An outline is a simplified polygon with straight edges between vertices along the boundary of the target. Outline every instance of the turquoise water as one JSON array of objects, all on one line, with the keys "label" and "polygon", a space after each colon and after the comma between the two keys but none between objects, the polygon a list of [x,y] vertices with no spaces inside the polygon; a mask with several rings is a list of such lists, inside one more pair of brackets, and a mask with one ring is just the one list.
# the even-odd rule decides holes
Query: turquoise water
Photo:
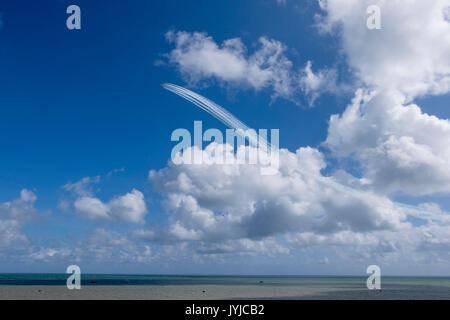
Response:
[{"label": "turquoise water", "polygon": [[[129,275],[107,274],[82,274],[81,279],[83,285],[197,285],[240,285],[289,286],[299,286],[323,288],[361,289],[366,287],[366,276],[204,276],[182,275]],[[69,274],[9,274],[0,274],[0,285],[65,285]],[[399,277],[385,276],[381,278],[382,286],[437,286],[450,288],[450,277]]]}]

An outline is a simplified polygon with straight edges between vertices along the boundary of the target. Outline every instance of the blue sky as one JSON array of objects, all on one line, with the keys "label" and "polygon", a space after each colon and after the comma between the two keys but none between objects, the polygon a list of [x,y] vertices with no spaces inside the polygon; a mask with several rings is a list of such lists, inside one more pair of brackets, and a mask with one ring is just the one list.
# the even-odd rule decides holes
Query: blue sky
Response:
[{"label": "blue sky", "polygon": [[[29,2],[18,1],[1,4],[0,53],[0,147],[0,200],[4,237],[0,239],[0,271],[64,272],[66,266],[75,263],[88,272],[171,273],[361,274],[373,261],[392,274],[448,274],[448,253],[442,252],[450,248],[449,203],[450,186],[448,136],[449,121],[449,46],[444,44],[437,51],[419,35],[417,45],[426,49],[417,52],[395,40],[415,33],[396,21],[399,6],[381,6],[383,29],[367,31],[364,3],[329,1],[244,1],[76,1],[81,10],[81,30],[66,29],[66,9],[73,1],[49,1]],[[306,186],[318,203],[296,196],[303,178],[287,174],[274,182],[254,175],[245,180],[263,184],[294,183],[290,192],[281,188],[272,194],[242,186],[242,181],[205,170],[167,167],[174,144],[169,137],[175,128],[193,129],[193,120],[202,120],[204,128],[227,129],[220,121],[160,87],[165,82],[183,85],[218,103],[253,128],[280,128],[280,147],[286,149],[286,158],[297,153],[301,167],[311,167],[314,175],[350,186],[364,193],[364,199],[349,197],[349,204],[317,196],[325,191],[316,186]],[[229,224],[230,232],[220,238],[208,236],[216,231],[195,220],[201,214],[219,224],[218,216],[241,217],[247,207],[260,205],[270,226],[281,225],[255,238],[249,226]],[[294,209],[286,213],[287,221],[298,215],[326,216],[323,226],[309,220],[295,220],[298,230],[288,229],[279,210],[285,196]],[[361,105],[361,118],[342,118],[359,89],[373,99]],[[166,185],[181,175],[190,177],[192,191]],[[266,81],[249,73],[231,73],[240,66],[257,68],[269,75]],[[209,189],[202,184],[209,179],[216,193],[234,195],[230,198],[204,194]],[[135,202],[130,212],[139,216],[138,223],[126,215],[126,201]],[[212,60],[213,70],[195,60],[201,55]],[[105,219],[91,206],[94,202],[110,215]],[[419,5],[405,14],[414,20],[421,9]],[[239,38],[238,48],[224,45],[225,40]],[[430,21],[420,21],[426,30],[438,16],[430,14]],[[397,211],[396,201],[415,207]],[[361,33],[367,33],[367,50],[362,49]],[[409,243],[416,233],[424,237],[421,243]],[[220,66],[224,57],[231,57],[234,65]],[[230,190],[214,185],[223,177]],[[414,102],[421,112],[406,115]],[[448,6],[447,1],[436,1],[431,8]],[[183,206],[198,206],[187,213],[174,204]],[[436,38],[449,27],[437,26]],[[158,177],[149,179],[149,170],[156,170]],[[368,246],[356,249],[353,244],[359,241]],[[396,53],[408,52],[408,58],[396,57]],[[342,121],[331,121],[331,115],[340,115]],[[352,34],[359,22],[363,31]],[[297,208],[312,205],[304,214]],[[250,220],[259,211],[246,212]],[[228,205],[209,204],[220,199]],[[388,202],[389,209],[374,204]],[[437,116],[435,123],[425,113]],[[352,9],[343,15],[341,7]],[[239,190],[239,200],[231,190]],[[245,230],[234,236],[236,228]],[[420,251],[428,251],[432,260]],[[398,49],[390,52],[394,42]],[[415,67],[422,62],[427,68]],[[204,49],[214,44],[215,50]]]},{"label": "blue sky", "polygon": [[[335,58],[321,54],[327,45],[326,39],[302,41],[297,32],[288,27],[283,30],[277,23],[267,26],[265,17],[272,16],[274,21],[284,20],[288,14],[292,24],[300,22],[299,29],[312,29],[311,9],[304,15],[301,10],[292,11],[270,3],[239,5],[240,20],[232,3],[199,3],[194,7],[179,2],[160,4],[137,1],[125,6],[119,2],[96,6],[89,2],[79,4],[83,11],[83,28],[79,31],[70,31],[65,28],[66,13],[62,17],[60,12],[65,10],[67,3],[50,1],[39,4],[29,4],[25,12],[17,3],[3,10],[2,40],[5,44],[1,59],[3,63],[2,83],[4,103],[9,105],[2,114],[3,144],[10,150],[2,160],[5,171],[12,175],[12,185],[2,185],[2,198],[8,200],[16,193],[12,187],[22,188],[31,184],[44,191],[54,194],[65,182],[88,175],[104,174],[113,169],[125,167],[130,174],[130,185],[142,184],[142,176],[150,168],[161,167],[168,159],[172,146],[167,140],[174,128],[191,127],[194,119],[201,119],[212,127],[222,127],[220,123],[165,92],[159,85],[163,82],[184,83],[174,69],[153,64],[172,48],[163,37],[168,30],[180,30],[205,31],[219,40],[234,37],[244,37],[246,43],[254,43],[261,34],[273,37],[278,34],[289,46],[302,53],[293,54],[291,59],[302,65],[313,52],[315,63],[333,65]],[[260,128],[285,127],[294,134],[282,138],[282,144],[293,149],[298,148],[298,138],[306,145],[316,145],[326,137],[326,122],[330,114],[339,111],[338,106],[330,110],[325,106],[305,111],[286,101],[276,101],[271,106],[269,94],[249,92],[237,93],[231,100],[227,91],[215,86],[201,91],[206,96],[212,97],[242,119]],[[217,18],[223,19],[224,23],[218,23]],[[256,111],[259,117],[253,120]],[[250,23],[248,16],[254,16]]]}]

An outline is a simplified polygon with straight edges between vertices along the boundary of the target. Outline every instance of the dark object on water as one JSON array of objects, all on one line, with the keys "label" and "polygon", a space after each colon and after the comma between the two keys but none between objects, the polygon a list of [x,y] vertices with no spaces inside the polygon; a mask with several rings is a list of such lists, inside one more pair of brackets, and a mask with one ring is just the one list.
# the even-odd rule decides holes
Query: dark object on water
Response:
[{"label": "dark object on water", "polygon": [[95,284],[97,282],[94,280],[92,280],[88,283]]},{"label": "dark object on water", "polygon": [[265,283],[262,281],[262,280],[258,282],[260,283]]},{"label": "dark object on water", "polygon": [[205,293],[207,291],[204,290],[201,292]]},{"label": "dark object on water", "polygon": [[42,292],[42,290],[38,290],[38,292]]}]

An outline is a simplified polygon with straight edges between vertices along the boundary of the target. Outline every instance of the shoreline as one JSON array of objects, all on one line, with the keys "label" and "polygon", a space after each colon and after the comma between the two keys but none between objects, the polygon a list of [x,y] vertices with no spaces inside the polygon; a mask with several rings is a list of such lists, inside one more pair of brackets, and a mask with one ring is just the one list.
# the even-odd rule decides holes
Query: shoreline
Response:
[{"label": "shoreline", "polygon": [[78,290],[69,290],[64,286],[34,285],[0,285],[0,300],[212,300],[267,299],[310,300],[391,300],[440,299],[450,300],[450,288],[443,286],[429,286],[415,285],[388,287],[381,290],[371,290],[359,288],[350,289],[341,287],[325,288],[298,286],[287,286],[225,285],[87,285]]}]

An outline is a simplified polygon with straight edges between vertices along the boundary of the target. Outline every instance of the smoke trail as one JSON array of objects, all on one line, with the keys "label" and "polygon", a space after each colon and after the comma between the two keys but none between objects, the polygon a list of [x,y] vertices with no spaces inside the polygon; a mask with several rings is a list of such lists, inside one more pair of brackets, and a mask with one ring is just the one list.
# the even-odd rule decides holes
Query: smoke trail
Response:
[{"label": "smoke trail", "polygon": [[[236,133],[242,136],[245,131],[249,129],[249,127],[226,110],[212,101],[194,92],[183,87],[167,83],[163,83],[162,87],[180,96],[196,105],[207,112],[226,125],[236,130]],[[322,176],[315,181],[341,192],[363,197],[367,191],[358,190],[335,181],[331,178]],[[392,202],[395,208],[408,211],[408,214],[419,218],[424,215],[435,220],[442,220],[442,218],[437,216],[433,213],[425,209],[420,207],[397,202]],[[253,138],[249,137],[250,143],[253,143],[256,147],[259,138],[260,144],[264,143],[267,147],[267,151],[270,150],[270,144],[263,137],[259,136]],[[309,172],[303,171],[305,175],[312,177],[312,176]]]},{"label": "smoke trail", "polygon": [[[222,107],[210,100],[192,91],[177,85],[167,83],[163,83],[162,87],[180,96],[196,105],[207,112],[226,125],[236,130],[236,133],[245,138],[245,132],[250,129],[247,125],[238,119]],[[249,142],[255,146],[258,146],[258,139],[259,141],[259,146],[267,146],[268,151],[271,147],[270,143],[264,138],[257,134],[257,137],[251,136],[246,136],[249,138]]]},{"label": "smoke trail", "polygon": [[184,98],[198,106],[202,109],[206,111],[225,124],[235,129],[241,129],[246,130],[250,128],[245,124],[239,120],[226,110],[212,101],[194,92],[182,87],[173,84],[165,83],[161,85],[166,89]]}]

